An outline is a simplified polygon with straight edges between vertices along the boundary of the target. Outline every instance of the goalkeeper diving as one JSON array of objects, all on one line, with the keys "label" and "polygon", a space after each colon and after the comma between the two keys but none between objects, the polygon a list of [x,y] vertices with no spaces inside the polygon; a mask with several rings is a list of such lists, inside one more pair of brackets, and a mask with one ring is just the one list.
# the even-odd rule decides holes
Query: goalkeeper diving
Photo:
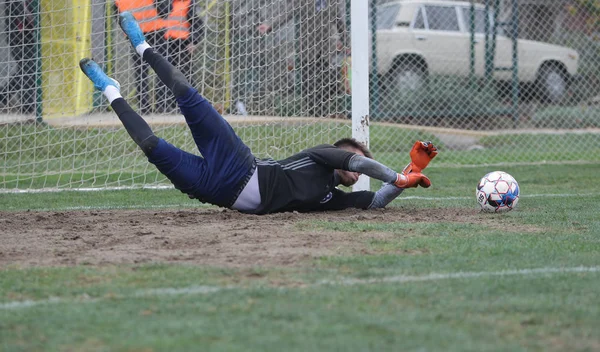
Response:
[{"label": "goalkeeper diving", "polygon": [[[198,91],[192,87],[183,74],[149,45],[131,12],[122,12],[120,16],[119,23],[137,53],[155,71],[162,82],[174,95],[201,155],[196,155],[182,150],[155,135],[143,118],[131,108],[121,94],[119,83],[106,75],[97,63],[87,58],[80,60],[80,68],[108,100],[134,142],[138,145],[152,164],[173,183],[176,189],[199,201],[247,213],[258,214],[293,211],[315,211],[338,210],[349,208],[371,209],[384,207],[397,197],[407,188],[430,187],[430,179],[421,172],[438,153],[433,143],[417,141],[410,152],[411,162],[399,173],[374,160],[366,146],[351,138],[343,138],[332,145],[326,144],[307,149],[282,160],[262,159],[255,157],[226,121]],[[367,191],[345,192],[336,187],[340,185],[350,186],[356,183],[361,174],[383,181],[383,186],[376,192]]]}]

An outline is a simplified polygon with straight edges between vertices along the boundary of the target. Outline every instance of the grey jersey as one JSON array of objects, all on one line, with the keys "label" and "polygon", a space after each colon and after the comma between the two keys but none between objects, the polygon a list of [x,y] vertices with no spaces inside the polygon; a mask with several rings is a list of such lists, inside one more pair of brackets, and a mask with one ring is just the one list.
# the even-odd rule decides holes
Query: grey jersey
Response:
[{"label": "grey jersey", "polygon": [[[348,170],[349,161],[355,154],[331,145],[320,145],[303,151],[283,160],[263,159],[257,161],[261,199],[261,205],[255,212],[259,214],[296,210],[303,211],[333,209],[341,209],[351,207],[365,208],[372,202],[374,192],[359,192],[345,193],[335,189],[340,182],[335,169]],[[337,200],[344,200],[338,204]]]}]

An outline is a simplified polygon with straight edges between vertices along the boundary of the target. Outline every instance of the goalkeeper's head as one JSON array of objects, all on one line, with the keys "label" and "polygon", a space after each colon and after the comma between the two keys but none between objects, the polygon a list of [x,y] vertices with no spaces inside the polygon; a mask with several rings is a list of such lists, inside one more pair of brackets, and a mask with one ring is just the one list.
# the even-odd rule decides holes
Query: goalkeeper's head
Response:
[{"label": "goalkeeper's head", "polygon": [[355,152],[354,150],[360,151],[360,154],[371,159],[373,159],[372,153],[370,151],[366,146],[366,145],[360,142],[353,138],[343,138],[334,143],[334,146],[350,151]]},{"label": "goalkeeper's head", "polygon": [[[372,159],[372,155],[369,149],[362,143],[353,138],[343,138],[334,143],[334,146],[359,155]],[[359,177],[361,174],[357,172],[350,171],[338,169],[336,171],[340,178],[340,184],[348,187],[351,186],[357,182]]]}]

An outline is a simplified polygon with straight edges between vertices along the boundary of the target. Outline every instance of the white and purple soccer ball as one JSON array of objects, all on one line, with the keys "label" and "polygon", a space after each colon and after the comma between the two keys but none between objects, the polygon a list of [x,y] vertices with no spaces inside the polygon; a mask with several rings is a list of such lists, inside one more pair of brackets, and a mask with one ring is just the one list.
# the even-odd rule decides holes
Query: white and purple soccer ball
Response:
[{"label": "white and purple soccer ball", "polygon": [[507,173],[502,171],[495,171],[489,173],[482,177],[477,186],[476,193],[476,199],[482,210],[486,212],[504,212],[509,211],[516,207],[519,200],[520,193],[520,189],[518,184],[514,177]]}]

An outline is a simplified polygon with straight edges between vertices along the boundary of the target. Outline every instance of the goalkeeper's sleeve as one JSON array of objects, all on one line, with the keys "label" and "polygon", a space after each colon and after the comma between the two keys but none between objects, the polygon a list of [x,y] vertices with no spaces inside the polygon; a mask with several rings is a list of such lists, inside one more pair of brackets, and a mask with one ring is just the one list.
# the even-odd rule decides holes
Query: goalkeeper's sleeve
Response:
[{"label": "goalkeeper's sleeve", "polygon": [[383,208],[396,198],[403,192],[404,188],[399,188],[392,184],[384,183],[382,187],[375,193],[372,201],[368,208],[369,209]]},{"label": "goalkeeper's sleeve", "polygon": [[382,181],[388,183],[394,183],[397,179],[397,173],[388,167],[382,164],[375,160],[356,154],[349,159],[348,166],[348,171],[357,172]]}]

